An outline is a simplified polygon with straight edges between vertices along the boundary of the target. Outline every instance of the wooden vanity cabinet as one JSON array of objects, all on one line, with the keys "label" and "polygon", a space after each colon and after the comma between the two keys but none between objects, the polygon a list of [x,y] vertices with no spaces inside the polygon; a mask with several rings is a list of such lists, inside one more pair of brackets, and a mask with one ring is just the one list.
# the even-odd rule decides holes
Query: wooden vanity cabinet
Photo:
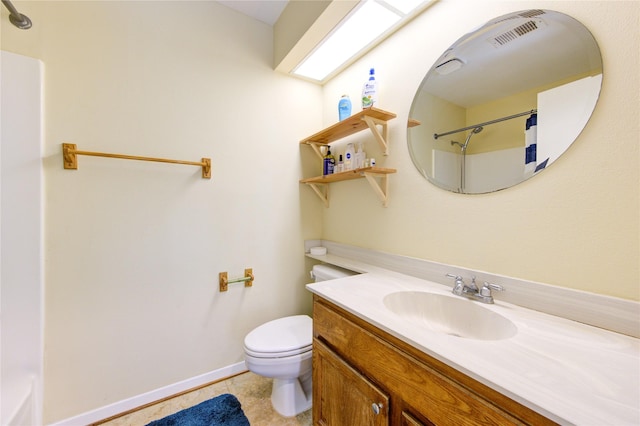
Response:
[{"label": "wooden vanity cabinet", "polygon": [[313,417],[315,425],[330,426],[399,425],[403,426],[454,425],[552,425],[556,423],[456,370],[318,296],[314,294],[313,331]]}]

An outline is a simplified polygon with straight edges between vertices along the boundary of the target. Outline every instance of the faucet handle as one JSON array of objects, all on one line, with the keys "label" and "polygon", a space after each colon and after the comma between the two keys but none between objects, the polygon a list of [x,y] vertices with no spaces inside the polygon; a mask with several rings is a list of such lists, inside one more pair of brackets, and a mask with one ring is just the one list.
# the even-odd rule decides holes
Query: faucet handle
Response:
[{"label": "faucet handle", "polygon": [[485,281],[483,286],[480,291],[480,295],[483,296],[491,296],[491,290],[503,291],[506,289],[500,285],[494,283],[490,283]]},{"label": "faucet handle", "polygon": [[450,274],[446,274],[446,276],[455,279],[455,283],[453,289],[452,288],[452,293],[458,295],[462,295],[465,287],[464,281],[462,277],[458,275]]}]

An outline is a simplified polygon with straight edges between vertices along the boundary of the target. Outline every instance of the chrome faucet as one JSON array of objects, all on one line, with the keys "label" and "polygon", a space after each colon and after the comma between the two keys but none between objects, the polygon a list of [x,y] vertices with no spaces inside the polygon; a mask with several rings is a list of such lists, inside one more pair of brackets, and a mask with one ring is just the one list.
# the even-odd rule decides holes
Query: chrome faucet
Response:
[{"label": "chrome faucet", "polygon": [[503,287],[497,284],[491,283],[485,281],[481,289],[479,289],[475,281],[477,277],[473,276],[470,283],[466,284],[461,276],[452,274],[446,274],[447,277],[454,278],[455,282],[452,293],[459,296],[465,297],[485,303],[491,304],[495,302],[492,295],[492,290],[504,291]]}]

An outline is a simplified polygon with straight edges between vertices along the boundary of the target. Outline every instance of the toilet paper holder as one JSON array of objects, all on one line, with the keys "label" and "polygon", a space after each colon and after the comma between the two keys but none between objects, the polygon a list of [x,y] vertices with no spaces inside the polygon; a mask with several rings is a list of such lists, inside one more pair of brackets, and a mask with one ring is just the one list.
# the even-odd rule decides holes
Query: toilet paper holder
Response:
[{"label": "toilet paper holder", "polygon": [[228,290],[228,284],[239,282],[244,282],[246,287],[251,287],[253,283],[254,277],[252,270],[252,268],[246,268],[244,272],[244,276],[242,277],[229,280],[227,272],[219,272],[219,291],[224,292]]}]

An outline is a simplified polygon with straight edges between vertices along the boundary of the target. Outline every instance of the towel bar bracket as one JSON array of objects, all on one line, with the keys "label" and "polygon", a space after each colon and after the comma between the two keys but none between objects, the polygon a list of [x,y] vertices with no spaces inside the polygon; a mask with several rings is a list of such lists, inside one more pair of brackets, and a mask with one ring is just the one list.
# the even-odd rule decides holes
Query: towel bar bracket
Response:
[{"label": "towel bar bracket", "polygon": [[63,161],[64,169],[72,169],[76,170],[78,168],[77,161],[77,154],[76,156],[77,144],[63,143]]}]

